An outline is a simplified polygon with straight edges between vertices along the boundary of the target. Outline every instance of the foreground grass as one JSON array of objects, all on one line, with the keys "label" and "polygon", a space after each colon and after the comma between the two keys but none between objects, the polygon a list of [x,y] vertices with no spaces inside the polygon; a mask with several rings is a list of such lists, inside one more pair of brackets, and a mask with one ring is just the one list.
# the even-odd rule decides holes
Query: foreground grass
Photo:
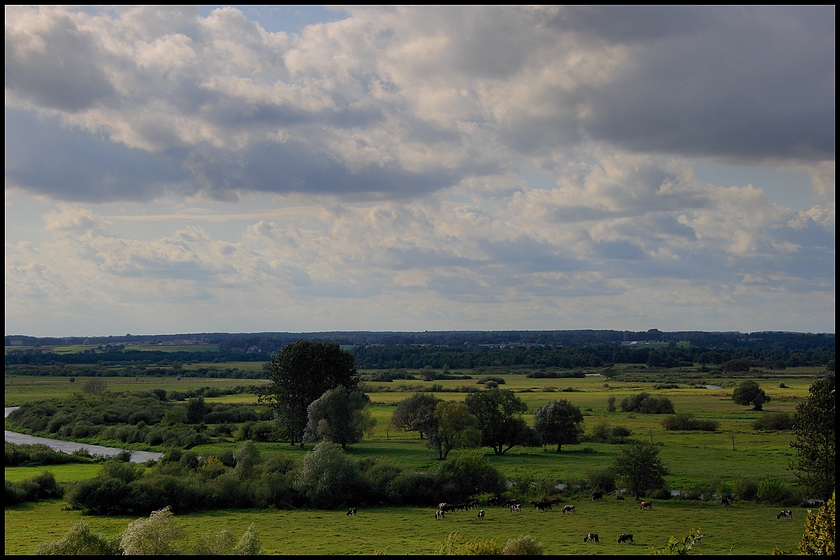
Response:
[{"label": "foreground grass", "polygon": [[[707,555],[767,555],[775,548],[794,552],[804,531],[806,509],[793,509],[793,520],[777,520],[778,507],[737,502],[731,507],[722,507],[718,503],[674,500],[654,502],[654,509],[641,511],[634,500],[593,502],[585,500],[575,503],[578,513],[565,515],[558,509],[546,513],[524,507],[522,513],[511,513],[505,508],[486,508],[485,520],[476,519],[475,511],[450,513],[442,520],[434,520],[434,508],[362,508],[356,517],[348,517],[345,510],[274,510],[218,511],[175,516],[176,524],[184,530],[186,548],[190,549],[203,536],[226,529],[238,537],[253,523],[266,553],[274,555],[334,555],[357,554],[432,555],[451,531],[458,531],[463,540],[496,538],[501,543],[527,533],[544,545],[544,554],[609,554],[650,555],[653,548],[662,549],[671,535],[680,538],[700,527],[704,536],[695,552]],[[82,517],[79,512],[63,510],[63,502],[54,500],[8,508],[5,517],[5,554],[31,554],[38,544],[58,539],[79,520],[84,519],[94,531],[108,536],[119,535],[135,517]],[[633,533],[635,543],[618,545],[617,538],[620,533]],[[601,543],[583,542],[583,537],[591,531],[600,535]]]}]

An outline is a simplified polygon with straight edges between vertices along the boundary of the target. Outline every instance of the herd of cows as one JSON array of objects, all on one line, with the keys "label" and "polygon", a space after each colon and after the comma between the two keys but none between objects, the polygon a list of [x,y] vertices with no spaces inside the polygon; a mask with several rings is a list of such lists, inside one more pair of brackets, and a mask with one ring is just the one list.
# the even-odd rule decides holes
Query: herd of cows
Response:
[{"label": "herd of cows", "polygon": [[[444,519],[447,512],[466,511],[479,508],[479,504],[477,500],[453,504],[445,502],[439,503],[434,519]],[[494,496],[488,500],[487,506],[508,507],[512,513],[521,511],[522,504],[517,499],[507,499],[500,496]],[[559,504],[562,499],[554,497],[543,500],[531,502],[538,511],[551,511],[553,506]],[[618,543],[628,542],[633,543],[633,534],[624,533],[618,536]],[[584,537],[584,542],[593,542],[600,543],[599,535],[595,533],[589,533]],[[563,514],[576,513],[575,505],[564,505],[562,509]],[[603,500],[604,493],[596,491],[592,493],[592,501]],[[652,509],[652,503],[648,501],[642,501],[639,509]],[[486,513],[484,509],[479,509],[476,518],[484,519]],[[616,494],[617,499],[624,500],[620,494]]]}]

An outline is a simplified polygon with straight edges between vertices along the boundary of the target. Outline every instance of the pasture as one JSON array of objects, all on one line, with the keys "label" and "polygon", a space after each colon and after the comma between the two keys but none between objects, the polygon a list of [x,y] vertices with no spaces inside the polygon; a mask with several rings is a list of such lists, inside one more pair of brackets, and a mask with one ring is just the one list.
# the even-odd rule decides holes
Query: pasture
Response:
[{"label": "pasture", "polygon": [[[444,519],[434,519],[435,508],[402,507],[360,508],[357,516],[346,516],[346,510],[226,510],[175,516],[176,524],[184,531],[187,548],[193,546],[199,538],[226,528],[237,538],[253,523],[266,553],[277,555],[336,555],[361,554],[432,555],[451,531],[458,531],[460,540],[497,538],[500,543],[527,534],[541,542],[547,555],[649,555],[656,549],[663,549],[671,536],[681,538],[699,527],[705,537],[693,552],[706,555],[768,555],[775,548],[794,552],[804,530],[806,510],[794,507],[792,520],[777,520],[778,507],[740,502],[726,508],[715,502],[692,502],[677,500],[655,502],[652,510],[640,511],[635,501],[618,502],[606,499],[601,502],[581,501],[576,504],[577,513],[564,515],[559,508],[542,512],[523,506],[521,513],[511,513],[507,507],[485,507],[485,519],[477,519],[475,510],[447,514]],[[81,518],[91,526],[92,531],[109,536],[120,534],[134,518],[128,517],[82,517],[79,512],[62,511],[63,503],[56,500],[7,508],[5,524],[5,554],[30,554],[39,543],[58,539]],[[583,543],[584,536],[591,532],[600,534],[600,543]],[[621,533],[633,533],[634,543],[617,543]]]},{"label": "pasture", "polygon": [[[216,511],[175,516],[189,539],[228,528],[237,538],[253,523],[268,554],[432,554],[453,530],[464,540],[496,537],[501,543],[527,533],[544,544],[546,554],[623,554],[646,555],[664,547],[672,535],[680,539],[698,527],[705,534],[697,554],[769,554],[775,547],[794,552],[804,529],[806,509],[793,506],[793,520],[777,520],[779,505],[737,501],[725,508],[717,500],[655,499],[653,510],[640,511],[632,497],[620,502],[609,494],[600,502],[578,499],[568,489],[561,494],[564,502],[577,506],[575,515],[563,515],[560,508],[542,513],[525,504],[520,514],[482,504],[487,516],[479,521],[473,511],[451,513],[442,520],[435,520],[436,503],[425,508],[359,507],[359,516],[346,516],[346,508],[334,511],[304,510]],[[663,376],[653,381],[622,381],[594,375],[581,378],[528,378],[520,374],[491,374],[504,380],[498,387],[512,390],[529,406],[524,418],[530,425],[535,408],[563,398],[580,408],[584,416],[584,439],[600,424],[629,428],[634,438],[652,441],[660,446],[660,458],[670,472],[666,479],[670,490],[688,492],[721,480],[730,485],[738,479],[794,481],[790,431],[769,432],[753,430],[752,421],[775,412],[794,413],[797,404],[805,400],[816,371],[792,375],[752,377],[771,398],[760,413],[734,403],[730,397],[735,384],[747,378],[710,378]],[[437,452],[427,448],[416,433],[397,432],[388,423],[397,403],[419,390],[431,390],[443,400],[464,400],[468,387],[480,388],[475,374],[471,380],[365,382],[377,427],[364,441],[350,446],[349,452],[354,459],[373,457],[415,470],[433,470],[438,467]],[[487,462],[517,484],[546,482],[574,487],[595,470],[609,467],[622,446],[585,440],[577,445],[565,445],[559,454],[550,449],[516,447],[499,457],[483,447]],[[6,508],[5,554],[30,554],[38,543],[57,539],[82,517],[79,512],[64,511],[61,500]],[[662,416],[621,412],[620,401],[641,391],[670,398],[676,411],[720,423],[716,432],[671,432],[662,428]],[[186,390],[209,386],[220,388],[266,384],[265,380],[188,378],[107,377],[109,391]],[[82,377],[73,384],[61,377],[6,376],[6,407],[37,399],[66,396],[81,389]],[[23,480],[50,469],[61,483],[95,476],[97,464],[6,468],[6,480]],[[110,535],[119,534],[134,518],[83,517],[94,531]],[[280,454],[299,459],[306,451],[282,442],[256,444],[263,457]],[[199,455],[235,450],[240,443],[229,438],[193,448]],[[209,402],[256,403],[256,395],[240,394],[205,399]],[[620,533],[634,533],[634,543],[616,543]],[[600,534],[601,543],[582,542],[589,532]],[[607,412],[609,397],[615,397],[616,412]]]}]

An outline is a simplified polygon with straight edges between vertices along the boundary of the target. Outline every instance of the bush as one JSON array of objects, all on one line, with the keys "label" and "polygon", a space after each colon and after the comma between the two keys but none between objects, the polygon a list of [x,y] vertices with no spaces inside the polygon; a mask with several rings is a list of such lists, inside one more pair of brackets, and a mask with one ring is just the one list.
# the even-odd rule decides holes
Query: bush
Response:
[{"label": "bush", "polygon": [[673,405],[667,397],[661,396],[660,397],[652,396],[645,392],[640,393],[626,397],[621,404],[622,411],[627,412],[639,412],[647,414],[673,414],[674,410]]},{"label": "bush", "polygon": [[605,492],[613,492],[616,488],[615,478],[611,468],[605,467],[591,469],[586,474],[590,489]]},{"label": "bush", "polygon": [[785,430],[792,430],[794,426],[793,416],[785,413],[771,413],[762,416],[754,421],[752,424],[753,429],[758,430],[778,431]]},{"label": "bush", "polygon": [[716,431],[720,425],[717,421],[709,420],[699,420],[694,418],[692,414],[675,414],[667,417],[662,421],[662,425],[666,430],[673,431]]},{"label": "bush", "polygon": [[801,502],[798,495],[788,484],[781,480],[771,477],[766,477],[759,485],[756,496],[756,501],[782,505],[795,505]]},{"label": "bush", "polygon": [[523,535],[517,538],[509,539],[502,549],[501,554],[504,555],[543,555],[543,548],[542,544],[534,539],[529,535]]},{"label": "bush", "polygon": [[83,521],[79,521],[65,533],[63,537],[50,543],[45,543],[37,546],[34,551],[34,555],[122,555],[119,536],[109,539],[99,534],[91,533],[89,525]]},{"label": "bush", "polygon": [[759,484],[756,481],[748,479],[735,479],[732,490],[738,499],[748,501],[755,501],[758,493]]}]

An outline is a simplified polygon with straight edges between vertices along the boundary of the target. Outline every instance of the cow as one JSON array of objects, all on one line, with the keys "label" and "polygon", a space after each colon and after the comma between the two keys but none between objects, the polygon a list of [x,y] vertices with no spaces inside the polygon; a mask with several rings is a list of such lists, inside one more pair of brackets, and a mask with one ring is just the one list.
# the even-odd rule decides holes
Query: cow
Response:
[{"label": "cow", "polygon": [[440,503],[442,504],[439,504],[438,509],[442,510],[445,512],[451,512],[456,511],[457,507],[455,504],[444,503]]},{"label": "cow", "polygon": [[561,499],[558,497],[552,497],[545,500],[548,501],[550,504],[555,505],[561,503]]},{"label": "cow", "polygon": [[346,515],[349,516],[358,514],[357,513],[357,509],[356,507],[353,507],[349,508]]},{"label": "cow", "polygon": [[517,505],[520,503],[519,500],[515,499],[506,499],[502,505],[509,506]]},{"label": "cow", "polygon": [[729,500],[725,497],[721,498],[721,504],[724,506],[730,506],[730,504]]},{"label": "cow", "polygon": [[563,513],[575,513],[575,506],[573,505],[567,505],[563,507]]},{"label": "cow", "polygon": [[532,501],[533,505],[534,503],[535,509],[539,509],[541,511],[547,510],[551,510],[552,508],[551,504],[547,501]]},{"label": "cow", "polygon": [[488,501],[487,505],[490,506],[500,506],[504,504],[505,502],[504,498],[500,496],[492,496]]},{"label": "cow", "polygon": [[519,504],[518,503],[510,506],[510,511],[513,512],[521,512],[521,504]]},{"label": "cow", "polygon": [[631,534],[621,534],[618,538],[618,543],[629,542],[633,543],[633,535]]},{"label": "cow", "polygon": [[435,515],[435,519],[442,519],[445,517],[445,513],[444,510],[440,509],[436,511]]},{"label": "cow", "polygon": [[646,508],[651,509],[652,509],[652,502],[648,501],[642,501],[640,504],[640,510],[642,510]]},{"label": "cow", "polygon": [[584,540],[584,542],[593,541],[597,543],[600,543],[599,539],[598,534],[594,533],[591,533],[587,534]]},{"label": "cow", "polygon": [[603,499],[603,495],[604,493],[600,491],[597,491],[592,493],[592,501],[602,500]]},{"label": "cow", "polygon": [[485,510],[482,509],[478,511],[477,518],[479,519],[483,519],[485,516]]},{"label": "cow", "polygon": [[792,519],[792,511],[790,510],[781,510],[777,517],[777,519]]}]

